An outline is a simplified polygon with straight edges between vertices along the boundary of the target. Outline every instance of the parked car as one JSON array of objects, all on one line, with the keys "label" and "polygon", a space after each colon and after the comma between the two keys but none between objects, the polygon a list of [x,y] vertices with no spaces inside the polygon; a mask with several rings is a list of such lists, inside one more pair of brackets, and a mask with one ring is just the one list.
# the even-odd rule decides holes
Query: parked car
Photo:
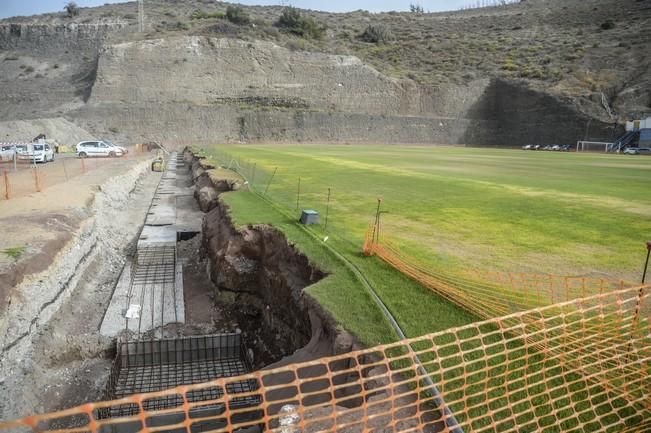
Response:
[{"label": "parked car", "polygon": [[0,161],[8,161],[13,160],[15,151],[13,145],[2,145],[0,148]]},{"label": "parked car", "polygon": [[522,146],[522,149],[525,150],[532,150],[534,146],[530,144]]},{"label": "parked car", "polygon": [[122,156],[126,153],[123,148],[104,141],[86,141],[76,144],[76,150],[77,156],[81,158],[92,157],[118,157]]},{"label": "parked car", "polygon": [[639,148],[629,147],[624,150],[623,153],[629,155],[650,154],[651,154],[651,148]]},{"label": "parked car", "polygon": [[122,150],[125,155],[129,152],[128,151],[125,147],[117,145],[116,145],[109,140],[107,139],[102,139],[103,142],[111,146],[117,147],[118,148]]},{"label": "parked car", "polygon": [[533,148],[533,150],[541,150],[541,145],[535,145]]},{"label": "parked car", "polygon": [[38,162],[45,163],[50,161],[54,161],[54,150],[49,144],[45,143],[30,143],[26,145],[24,149],[17,149],[17,159],[36,163]]},{"label": "parked car", "polygon": [[28,149],[26,144],[5,144],[0,147],[0,161],[12,161],[14,158],[14,153],[18,152],[19,153],[24,152]]},{"label": "parked car", "polygon": [[561,147],[560,145],[553,145],[552,147],[551,145],[551,150],[554,151],[560,151]]},{"label": "parked car", "polygon": [[560,146],[560,151],[567,152],[571,151],[572,145],[568,144],[563,144],[565,145]]}]

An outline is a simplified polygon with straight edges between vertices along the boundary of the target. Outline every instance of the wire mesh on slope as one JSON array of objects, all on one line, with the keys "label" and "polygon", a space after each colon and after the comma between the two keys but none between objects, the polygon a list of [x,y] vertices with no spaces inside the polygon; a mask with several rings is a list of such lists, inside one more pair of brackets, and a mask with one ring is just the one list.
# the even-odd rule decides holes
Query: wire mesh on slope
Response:
[{"label": "wire mesh on slope", "polygon": [[[577,432],[646,431],[651,430],[651,306],[649,286],[625,289],[518,313],[395,343],[275,369],[106,402],[89,404],[57,413],[33,416],[0,425],[0,430],[52,432],[194,432],[198,431],[231,432],[245,428],[262,431],[343,432],[429,432],[446,431],[485,432]],[[137,415],[103,419],[96,417],[101,410],[130,403],[138,407]],[[161,410],[148,410],[147,401],[174,396],[179,405]],[[196,401],[191,395],[217,389],[214,401]],[[256,381],[256,386],[244,393],[230,385],[245,380]],[[425,376],[438,386],[442,399],[436,404]],[[252,395],[260,403],[246,408],[234,404]],[[201,410],[209,406],[220,410]],[[446,415],[443,404],[452,412]],[[420,370],[416,357],[425,368]]]}]

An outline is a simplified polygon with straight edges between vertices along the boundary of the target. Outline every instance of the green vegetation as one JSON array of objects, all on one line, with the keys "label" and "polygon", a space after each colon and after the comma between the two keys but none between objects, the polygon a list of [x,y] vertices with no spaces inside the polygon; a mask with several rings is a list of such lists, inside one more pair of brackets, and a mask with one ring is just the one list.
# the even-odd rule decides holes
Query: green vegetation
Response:
[{"label": "green vegetation", "polygon": [[[403,250],[438,273],[455,274],[473,268],[521,272],[536,272],[574,275],[611,273],[612,277],[637,278],[640,243],[651,227],[646,217],[650,207],[646,193],[647,180],[651,171],[651,160],[599,155],[559,154],[481,149],[379,146],[278,146],[222,146],[204,150],[213,162],[236,168],[261,193],[283,210],[279,211],[253,193],[233,193],[225,196],[237,224],[272,223],[331,276],[308,289],[338,320],[369,345],[394,337],[378,326],[375,309],[364,312],[372,305],[365,290],[344,265],[328,255],[326,250],[295,223],[301,208],[313,208],[320,212],[322,224],[310,228],[314,235],[324,239],[362,271],[409,336],[416,336],[471,322],[473,317],[416,284],[375,258],[364,258],[360,251],[366,229],[373,218],[378,196],[383,198],[382,237],[397,241]],[[301,179],[299,204],[297,198],[299,175]]]},{"label": "green vegetation", "polygon": [[195,9],[190,16],[190,19],[194,20],[207,19],[223,19],[225,16],[225,14],[221,12],[208,13],[208,12],[199,9]]},{"label": "green vegetation", "polygon": [[249,15],[245,12],[243,8],[238,6],[228,6],[226,12],[226,19],[231,22],[238,25],[248,25],[251,21]]},{"label": "green vegetation", "polygon": [[12,258],[17,261],[21,258],[25,251],[26,247],[24,246],[20,246],[16,247],[13,247],[2,250],[2,253]]},{"label": "green vegetation", "polygon": [[434,271],[461,272],[469,268],[576,275],[608,275],[633,281],[638,279],[641,245],[651,231],[648,180],[651,176],[651,158],[616,155],[527,152],[511,150],[392,146],[226,146],[217,148],[235,155],[243,166],[257,165],[252,183],[263,192],[276,166],[277,172],[268,188],[268,197],[295,213],[298,176],[301,180],[300,208],[315,208],[325,217],[327,192],[331,188],[328,228],[317,228],[334,238],[347,257],[358,257],[366,228],[373,219],[377,197],[383,198],[382,209],[388,213],[382,216],[383,235],[399,243],[402,249]]},{"label": "green vegetation", "polygon": [[252,193],[232,192],[221,196],[231,210],[231,215],[236,225],[240,226],[263,223],[272,225],[283,232],[289,241],[293,243],[324,271],[330,275],[308,288],[308,293],[313,296],[327,309],[332,312],[338,322],[345,324],[346,328],[353,331],[362,341],[368,344],[387,343],[397,338],[389,324],[374,303],[369,293],[363,289],[353,273],[348,269],[324,247],[291,219],[271,206],[267,201]]},{"label": "green vegetation", "polygon": [[71,18],[79,15],[80,11],[79,7],[78,6],[74,1],[70,1],[64,6],[64,10],[66,11],[68,17]]},{"label": "green vegetation", "polygon": [[359,36],[360,40],[371,43],[385,43],[390,42],[394,38],[390,31],[386,27],[382,25],[373,25],[369,24],[363,32]]},{"label": "green vegetation", "polygon": [[321,39],[325,34],[326,27],[310,16],[304,15],[299,9],[292,7],[286,7],[283,11],[276,24],[278,27],[287,32],[301,37],[315,39]]}]

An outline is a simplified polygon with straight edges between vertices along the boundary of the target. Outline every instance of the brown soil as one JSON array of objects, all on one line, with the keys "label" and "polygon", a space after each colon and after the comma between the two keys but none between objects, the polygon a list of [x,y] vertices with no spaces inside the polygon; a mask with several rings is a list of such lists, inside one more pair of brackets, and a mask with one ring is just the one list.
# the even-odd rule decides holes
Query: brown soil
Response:
[{"label": "brown soil", "polygon": [[[195,195],[203,208],[212,208],[204,217],[201,236],[185,242],[180,255],[189,259],[184,268],[184,288],[186,299],[186,323],[210,325],[221,332],[241,332],[253,358],[254,367],[259,368],[309,360],[350,350],[354,339],[346,332],[312,299],[303,292],[304,288],[322,279],[326,275],[312,264],[307,257],[291,246],[281,232],[269,226],[252,226],[239,230],[235,228],[223,203],[218,200],[219,193],[234,188],[233,179],[221,179],[199,160],[186,153],[186,158],[191,164],[196,191],[204,191],[202,195]],[[201,203],[201,197],[214,197],[210,203]]]}]

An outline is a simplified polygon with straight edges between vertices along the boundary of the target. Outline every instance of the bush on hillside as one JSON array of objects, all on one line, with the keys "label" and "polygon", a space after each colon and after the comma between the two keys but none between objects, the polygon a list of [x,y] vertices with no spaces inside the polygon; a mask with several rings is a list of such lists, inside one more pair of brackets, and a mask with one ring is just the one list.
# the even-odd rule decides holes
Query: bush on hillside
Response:
[{"label": "bush on hillside", "polygon": [[75,16],[79,15],[79,8],[77,4],[73,1],[69,1],[64,7],[64,9],[69,17],[71,18]]},{"label": "bush on hillside", "polygon": [[601,29],[605,30],[609,30],[614,28],[615,27],[615,23],[611,20],[608,20],[601,24]]},{"label": "bush on hillside", "polygon": [[246,25],[250,24],[250,19],[249,15],[245,12],[243,8],[238,6],[228,6],[226,12],[226,16],[227,20],[235,24],[240,25]]},{"label": "bush on hillside", "polygon": [[225,14],[220,12],[209,13],[205,11],[199,9],[195,9],[190,16],[190,19],[194,20],[203,19],[212,19],[210,18],[223,19],[225,16]]},{"label": "bush on hillside", "polygon": [[423,7],[417,4],[410,4],[410,11],[413,13],[417,13],[421,14],[425,12],[424,11]]},{"label": "bush on hillside", "polygon": [[375,25],[370,24],[366,28],[358,37],[361,41],[372,43],[385,43],[389,42],[393,40],[393,36],[389,30],[385,26],[381,25]]},{"label": "bush on hillside", "polygon": [[319,23],[312,17],[303,15],[298,9],[290,6],[284,9],[283,12],[276,23],[276,26],[283,30],[301,37],[315,39],[321,39],[325,33],[325,25]]}]

